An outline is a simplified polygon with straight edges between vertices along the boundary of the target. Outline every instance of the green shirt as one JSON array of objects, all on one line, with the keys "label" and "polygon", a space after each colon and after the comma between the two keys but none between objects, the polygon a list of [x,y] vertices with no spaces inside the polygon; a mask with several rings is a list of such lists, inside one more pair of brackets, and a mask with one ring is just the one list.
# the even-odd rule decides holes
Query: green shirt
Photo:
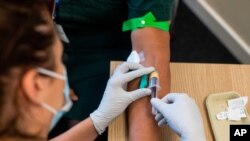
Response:
[{"label": "green shirt", "polygon": [[173,0],[61,0],[59,8],[59,20],[63,26],[76,29],[83,30],[104,30],[109,29],[107,30],[114,29],[121,30],[122,22],[131,18],[135,18],[144,16],[146,14],[151,11],[154,15],[158,21],[170,20],[172,15],[172,6]]}]

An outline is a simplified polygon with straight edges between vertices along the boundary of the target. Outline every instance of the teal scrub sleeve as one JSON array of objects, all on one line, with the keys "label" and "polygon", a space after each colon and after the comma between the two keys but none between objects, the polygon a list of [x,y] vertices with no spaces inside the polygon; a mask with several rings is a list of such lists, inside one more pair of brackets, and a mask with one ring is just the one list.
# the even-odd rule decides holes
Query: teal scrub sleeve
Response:
[{"label": "teal scrub sleeve", "polygon": [[128,0],[128,19],[129,19],[135,18],[142,17],[148,13],[148,12],[152,12],[155,17],[156,17],[157,21],[162,21],[171,20],[172,15],[172,11],[173,5],[174,0]]}]

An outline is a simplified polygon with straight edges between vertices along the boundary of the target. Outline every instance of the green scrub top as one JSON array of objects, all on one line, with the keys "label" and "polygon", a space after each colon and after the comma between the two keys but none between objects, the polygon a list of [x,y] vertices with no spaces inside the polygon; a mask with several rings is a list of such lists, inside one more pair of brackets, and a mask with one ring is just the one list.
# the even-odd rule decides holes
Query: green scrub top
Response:
[{"label": "green scrub top", "polygon": [[105,0],[60,0],[57,16],[57,20],[64,28],[65,32],[71,42],[65,46],[64,56],[71,88],[75,91],[79,98],[71,110],[66,116],[71,119],[81,120],[89,116],[89,114],[98,107],[104,91],[109,75],[109,66],[110,60],[125,60],[131,51],[131,47],[130,32],[121,32],[122,26],[122,22],[131,18],[141,17],[151,11],[158,21],[170,20],[172,13],[172,6],[173,0]]},{"label": "green scrub top", "polygon": [[173,0],[61,0],[59,8],[59,18],[61,22],[64,26],[77,29],[94,30],[100,30],[108,28],[113,28],[115,27],[121,29],[121,25],[123,21],[132,18],[141,17],[151,11],[154,15],[158,21],[171,20]]}]

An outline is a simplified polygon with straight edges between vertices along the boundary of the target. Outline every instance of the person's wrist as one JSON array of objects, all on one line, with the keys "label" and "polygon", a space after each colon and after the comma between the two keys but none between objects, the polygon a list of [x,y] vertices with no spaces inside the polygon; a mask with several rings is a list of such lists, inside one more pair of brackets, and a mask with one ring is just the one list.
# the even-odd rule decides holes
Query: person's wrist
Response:
[{"label": "person's wrist", "polygon": [[[96,127],[95,126],[93,118],[90,116],[89,117],[89,118],[91,121],[94,129],[97,134],[100,135],[98,132]],[[92,113],[91,112],[91,114],[92,114]]]},{"label": "person's wrist", "polygon": [[108,117],[103,116],[103,115],[102,113],[98,111],[98,109],[96,110],[90,114],[90,117],[93,122],[93,124],[98,134],[100,135],[105,131],[108,126],[110,121]]}]

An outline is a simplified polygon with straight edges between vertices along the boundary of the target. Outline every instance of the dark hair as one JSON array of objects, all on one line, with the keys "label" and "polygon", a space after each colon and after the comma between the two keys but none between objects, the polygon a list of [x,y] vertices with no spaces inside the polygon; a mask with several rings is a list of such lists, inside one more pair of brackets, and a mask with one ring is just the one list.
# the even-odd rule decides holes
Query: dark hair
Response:
[{"label": "dark hair", "polygon": [[29,136],[25,134],[25,131],[21,131],[17,129],[16,124],[18,117],[22,116],[18,109],[19,104],[17,100],[17,91],[20,85],[20,81],[25,72],[33,68],[37,68],[38,66],[50,69],[54,69],[54,61],[53,46],[55,42],[55,32],[53,26],[52,20],[50,18],[46,3],[46,0],[0,0],[0,136],[10,135]]}]

